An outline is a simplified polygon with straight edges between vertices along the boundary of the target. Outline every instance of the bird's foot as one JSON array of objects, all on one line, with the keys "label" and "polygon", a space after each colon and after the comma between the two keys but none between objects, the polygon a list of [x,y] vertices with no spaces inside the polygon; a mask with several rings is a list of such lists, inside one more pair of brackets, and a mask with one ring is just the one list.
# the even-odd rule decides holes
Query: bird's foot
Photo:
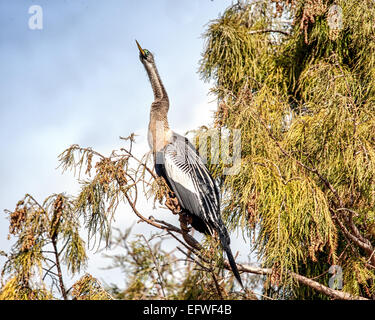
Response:
[{"label": "bird's foot", "polygon": [[181,228],[184,232],[188,233],[190,232],[192,227],[190,226],[192,222],[192,220],[191,216],[185,213],[181,213],[179,219]]},{"label": "bird's foot", "polygon": [[176,197],[172,198],[169,197],[165,202],[165,205],[171,210],[173,214],[177,214],[181,212],[181,208]]},{"label": "bird's foot", "polygon": [[192,215],[186,214],[185,213],[185,218],[187,223],[190,225],[192,225],[193,220],[191,216]]}]

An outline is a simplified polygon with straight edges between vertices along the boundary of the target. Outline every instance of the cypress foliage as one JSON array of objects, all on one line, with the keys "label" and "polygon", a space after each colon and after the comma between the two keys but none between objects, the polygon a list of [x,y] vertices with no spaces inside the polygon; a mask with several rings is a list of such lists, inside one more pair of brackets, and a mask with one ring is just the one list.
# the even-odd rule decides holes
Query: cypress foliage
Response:
[{"label": "cypress foliage", "polygon": [[242,165],[240,174],[223,176],[223,164],[211,164],[211,169],[223,183],[223,188],[228,194],[225,213],[233,227],[240,225],[243,232],[255,236],[255,247],[264,266],[273,269],[276,276],[269,282],[271,286],[281,289],[279,297],[318,298],[322,296],[296,286],[289,275],[291,271],[318,280],[327,286],[331,276],[328,272],[331,265],[340,265],[343,273],[343,291],[371,298],[375,293],[374,225],[375,221],[375,168],[374,39],[375,6],[373,1],[364,1],[282,0],[274,1],[239,2],[227,9],[221,17],[210,23],[205,34],[206,44],[199,71],[204,79],[214,81],[213,91],[219,101],[214,125],[218,128],[240,129],[242,136]]},{"label": "cypress foliage", "polygon": [[[215,152],[208,155],[208,167],[221,186],[223,219],[231,229],[237,228],[253,240],[247,250],[256,250],[261,267],[239,265],[247,292],[236,292],[231,274],[223,272],[227,266],[220,252],[217,239],[210,237],[200,244],[190,234],[185,221],[180,217],[180,228],[141,212],[139,201],[142,195],[154,198],[153,206],[164,205],[174,214],[179,214],[177,200],[171,197],[167,184],[155,175],[149,153],[138,159],[133,153],[134,134],[124,139],[125,147],[106,156],[91,149],[73,145],[59,155],[62,171],[73,170],[81,184],[79,195],[53,194],[40,204],[29,193],[18,203],[13,211],[6,210],[10,220],[9,236],[16,239],[10,253],[1,252],[7,259],[1,270],[0,299],[257,299],[252,291],[264,285],[261,297],[281,299],[375,298],[375,88],[375,45],[374,36],[375,4],[373,0],[260,0],[256,1],[239,1],[230,7],[217,19],[209,23],[203,36],[206,40],[199,71],[203,79],[213,83],[212,92],[219,102],[211,128],[202,128],[196,131],[200,151],[203,142],[213,146],[213,132],[229,135],[236,130],[241,133],[241,165],[238,172],[228,174],[228,163]],[[126,287],[120,289],[114,285],[103,287],[94,276],[86,274],[68,288],[65,274],[79,276],[87,264],[86,244],[81,237],[82,225],[99,250],[101,242],[121,250],[120,254],[105,256],[113,261],[109,268],[118,268],[126,275]],[[129,212],[160,231],[147,240],[142,234],[133,241],[129,241],[130,228],[114,237],[112,222],[120,203],[126,203]],[[179,252],[164,250],[162,243],[166,236],[176,241]],[[229,149],[229,156],[235,152],[233,142]]]}]

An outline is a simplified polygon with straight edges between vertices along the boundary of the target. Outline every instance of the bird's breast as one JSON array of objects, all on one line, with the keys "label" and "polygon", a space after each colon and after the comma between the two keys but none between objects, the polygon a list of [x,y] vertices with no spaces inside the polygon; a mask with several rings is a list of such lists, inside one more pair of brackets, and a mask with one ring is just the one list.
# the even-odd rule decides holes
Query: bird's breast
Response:
[{"label": "bird's breast", "polygon": [[148,132],[148,143],[150,148],[153,152],[157,152],[162,150],[165,146],[171,142],[172,142],[173,134],[172,130],[171,130],[167,127],[165,125],[162,121],[157,121],[159,122],[150,122]]}]

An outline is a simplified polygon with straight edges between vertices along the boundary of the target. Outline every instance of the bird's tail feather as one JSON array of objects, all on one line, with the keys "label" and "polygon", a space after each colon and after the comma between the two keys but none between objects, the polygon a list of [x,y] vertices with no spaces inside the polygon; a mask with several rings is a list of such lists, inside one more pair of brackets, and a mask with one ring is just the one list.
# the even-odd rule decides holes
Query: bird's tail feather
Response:
[{"label": "bird's tail feather", "polygon": [[244,289],[238,269],[234,258],[230,247],[230,239],[228,233],[226,229],[223,229],[219,230],[219,235],[222,246],[227,255],[230,266],[235,277],[240,284],[243,289]]}]

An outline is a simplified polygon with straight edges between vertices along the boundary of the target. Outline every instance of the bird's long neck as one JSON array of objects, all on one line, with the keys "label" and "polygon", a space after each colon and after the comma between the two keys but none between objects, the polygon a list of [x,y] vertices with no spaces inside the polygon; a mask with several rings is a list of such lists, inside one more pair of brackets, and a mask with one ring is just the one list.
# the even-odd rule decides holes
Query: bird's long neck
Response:
[{"label": "bird's long neck", "polygon": [[170,131],[168,121],[169,100],[167,93],[161,80],[155,64],[145,63],[144,65],[148,75],[153,90],[154,96],[154,101],[151,106],[150,114],[149,133],[149,142],[150,146],[154,151],[159,150],[163,147],[168,143]]},{"label": "bird's long neck", "polygon": [[157,69],[155,64],[148,63],[144,63],[145,68],[147,72],[153,91],[155,101],[160,101],[162,100],[167,102],[169,107],[169,101],[167,93],[161,80]]}]

